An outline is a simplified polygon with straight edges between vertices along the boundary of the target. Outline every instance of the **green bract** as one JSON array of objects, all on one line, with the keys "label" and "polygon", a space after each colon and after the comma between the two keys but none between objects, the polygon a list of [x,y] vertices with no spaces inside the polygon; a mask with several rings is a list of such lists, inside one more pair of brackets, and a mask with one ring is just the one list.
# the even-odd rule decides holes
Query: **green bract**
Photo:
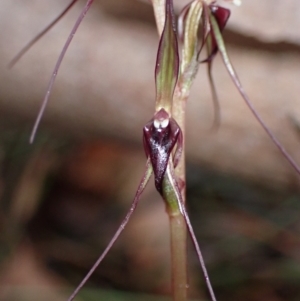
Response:
[{"label": "green bract", "polygon": [[162,33],[158,50],[155,73],[156,85],[156,112],[163,108],[166,112],[171,113],[173,95],[176,84],[178,78],[179,66],[179,61],[178,48],[177,35],[175,29],[175,18],[173,8],[173,2],[170,0],[166,0],[166,15],[164,29]]}]

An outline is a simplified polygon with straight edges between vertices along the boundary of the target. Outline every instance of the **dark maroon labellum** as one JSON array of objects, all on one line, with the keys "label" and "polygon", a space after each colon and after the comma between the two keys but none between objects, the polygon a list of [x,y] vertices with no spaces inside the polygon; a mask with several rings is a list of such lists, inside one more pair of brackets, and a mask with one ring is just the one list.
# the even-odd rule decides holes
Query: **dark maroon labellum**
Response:
[{"label": "dark maroon labellum", "polygon": [[144,142],[144,147],[146,154],[146,156],[150,158],[152,165],[155,178],[155,185],[157,190],[162,194],[162,183],[163,179],[168,163],[169,159],[176,144],[178,143],[176,151],[174,157],[174,167],[178,162],[182,147],[182,141],[181,132],[180,128],[175,120],[169,116],[169,114],[163,109],[162,109],[156,113],[149,123],[147,123],[143,130],[144,136],[143,138]]},{"label": "dark maroon labellum", "polygon": [[215,5],[211,5],[209,6],[212,14],[213,14],[217,21],[220,29],[222,31],[226,25],[230,16],[231,13],[229,9],[219,6]]},{"label": "dark maroon labellum", "polygon": [[[229,19],[231,13],[229,9],[219,6],[213,4],[209,6],[211,13],[215,18],[218,24],[221,33],[223,31]],[[208,62],[212,60],[217,53],[218,52],[218,48],[213,30],[212,32],[211,30],[210,35],[212,40],[211,51],[207,59],[202,62]]]}]

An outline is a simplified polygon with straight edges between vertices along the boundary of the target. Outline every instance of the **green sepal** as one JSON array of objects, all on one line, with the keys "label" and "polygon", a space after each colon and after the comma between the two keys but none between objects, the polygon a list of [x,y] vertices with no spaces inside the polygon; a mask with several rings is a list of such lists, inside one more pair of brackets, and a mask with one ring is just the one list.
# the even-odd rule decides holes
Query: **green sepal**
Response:
[{"label": "green sepal", "polygon": [[199,27],[202,15],[203,7],[202,2],[196,0],[190,4],[187,15],[184,21],[183,46],[182,53],[181,72],[183,72],[187,69],[189,65],[193,63],[197,63],[197,53],[199,41],[198,34]]},{"label": "green sepal", "polygon": [[159,45],[157,57],[155,73],[156,87],[156,112],[163,108],[169,113],[171,113],[173,95],[176,84],[178,78],[179,68],[179,58],[177,37],[175,29],[175,18],[172,0],[166,0],[166,15],[164,29],[162,33]]},{"label": "green sepal", "polygon": [[159,34],[160,37],[162,33],[164,28],[165,18],[165,1],[167,0],[151,0],[153,6],[155,18],[156,20],[157,29]]},{"label": "green sepal", "polygon": [[210,22],[213,34],[217,44],[219,52],[220,52],[223,59],[225,65],[230,75],[236,77],[235,70],[234,70],[227,53],[226,47],[224,42],[222,34],[216,19],[210,11],[209,18],[210,18]]},{"label": "green sepal", "polygon": [[179,188],[177,183],[175,177],[173,170],[173,164],[169,161],[168,167],[167,167],[163,181],[162,186],[162,196],[166,204],[168,213],[171,216],[175,216],[181,214],[182,214],[181,203],[182,197],[181,199]]}]

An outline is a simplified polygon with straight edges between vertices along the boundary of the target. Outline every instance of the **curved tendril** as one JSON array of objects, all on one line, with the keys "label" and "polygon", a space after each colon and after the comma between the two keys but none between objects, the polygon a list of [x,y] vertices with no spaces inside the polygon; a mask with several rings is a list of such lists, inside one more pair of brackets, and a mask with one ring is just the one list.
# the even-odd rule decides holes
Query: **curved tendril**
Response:
[{"label": "curved tendril", "polygon": [[300,176],[300,168],[296,162],[286,150],[273,133],[267,126],[252,104],[248,96],[244,90],[228,55],[226,49],[220,30],[214,16],[210,13],[210,21],[213,33],[223,61],[226,68],[234,84],[250,110],[259,123],[273,142],[286,159]]},{"label": "curved tendril", "polygon": [[61,53],[58,59],[54,69],[49,83],[48,86],[46,94],[44,98],[40,109],[31,133],[30,138],[30,143],[32,143],[34,139],[39,125],[47,104],[57,75],[60,66],[68,48],[79,26],[86,14],[92,4],[94,0],[88,0],[80,14],[76,22],[69,35],[67,40],[64,45]]},{"label": "curved tendril", "polygon": [[145,188],[152,174],[152,169],[150,159],[148,159],[146,165],[146,170],[137,190],[135,197],[126,215],[121,224],[112,238],[103,252],[99,257],[92,267],[80,283],[76,288],[67,301],[72,301],[76,296],[94,272],[110,250],[124,229],[128,222],[131,216],[135,210],[137,206],[140,199],[141,195]]},{"label": "curved tendril", "polygon": [[170,180],[170,181],[173,185],[174,190],[177,196],[178,204],[178,205],[183,216],[185,220],[188,230],[196,251],[201,267],[207,287],[212,301],[217,301],[209,276],[207,271],[202,253],[198,242],[196,237],[191,223],[183,201],[182,196],[180,192],[179,186],[176,180],[175,181],[175,176],[173,171],[174,170],[170,168],[170,163],[169,165],[166,172],[166,176],[168,176]]},{"label": "curved tendril", "polygon": [[78,0],[72,0],[68,6],[45,28],[39,33],[21,49],[8,64],[8,68],[11,69],[23,56],[39,39],[43,36],[60,20],[72,7]]}]

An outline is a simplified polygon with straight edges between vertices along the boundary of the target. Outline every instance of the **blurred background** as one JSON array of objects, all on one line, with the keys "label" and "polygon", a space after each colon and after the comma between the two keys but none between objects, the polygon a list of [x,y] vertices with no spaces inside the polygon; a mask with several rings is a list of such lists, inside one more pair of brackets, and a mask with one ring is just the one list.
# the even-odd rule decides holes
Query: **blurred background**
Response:
[{"label": "blurred background", "polygon": [[[2,0],[0,6],[0,36],[2,44],[0,53],[0,300],[65,300],[104,248],[118,226],[130,204],[143,171],[145,159],[142,143],[142,128],[152,116],[154,107],[154,67],[158,41],[152,9],[147,2],[135,0],[100,0],[95,2],[78,31],[62,65],[48,106],[34,144],[28,144],[29,135],[56,60],[72,26],[85,2],[81,1],[9,71],[6,65],[20,49],[66,7],[69,1],[19,0]],[[218,132],[212,132],[213,108],[205,68],[201,69],[193,87],[187,110],[187,206],[211,276],[218,300],[269,301],[300,300],[300,212],[299,177],[282,156],[252,116],[230,81],[219,57],[213,67],[221,104],[222,124]],[[299,86],[300,70],[300,5],[297,0],[275,1],[244,0],[241,8],[232,7],[232,15],[225,36],[229,53],[244,86],[258,112],[299,164],[300,126]],[[130,223],[112,250],[77,299],[82,300],[167,300],[170,289],[168,220],[163,203],[156,192],[151,181]],[[194,250],[189,241],[190,300],[207,300],[206,290]],[[186,2],[177,0],[174,5],[178,13]]]}]

